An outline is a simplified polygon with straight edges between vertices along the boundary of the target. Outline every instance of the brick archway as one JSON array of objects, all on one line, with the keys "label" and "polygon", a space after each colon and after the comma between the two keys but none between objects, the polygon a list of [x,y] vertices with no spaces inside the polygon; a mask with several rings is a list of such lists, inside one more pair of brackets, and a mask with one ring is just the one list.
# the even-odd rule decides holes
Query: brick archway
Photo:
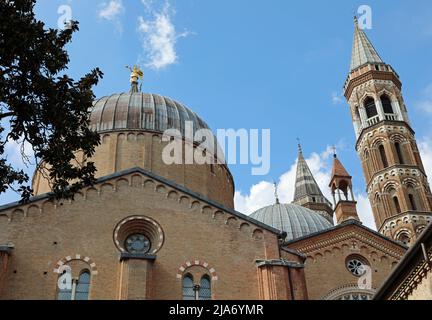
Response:
[{"label": "brick archway", "polygon": [[218,276],[215,269],[208,264],[207,262],[198,260],[194,260],[192,261],[187,261],[182,264],[179,268],[176,277],[178,278],[176,279],[181,279],[184,273],[189,267],[198,266],[205,268],[210,274],[212,278],[212,282],[218,280]]},{"label": "brick archway", "polygon": [[67,256],[58,261],[53,271],[56,273],[60,273],[60,268],[65,265],[72,261],[77,260],[82,261],[88,264],[90,268],[91,273],[93,276],[98,274],[98,269],[97,271],[96,263],[90,258],[86,256],[83,256],[79,254],[74,255],[76,256]]}]

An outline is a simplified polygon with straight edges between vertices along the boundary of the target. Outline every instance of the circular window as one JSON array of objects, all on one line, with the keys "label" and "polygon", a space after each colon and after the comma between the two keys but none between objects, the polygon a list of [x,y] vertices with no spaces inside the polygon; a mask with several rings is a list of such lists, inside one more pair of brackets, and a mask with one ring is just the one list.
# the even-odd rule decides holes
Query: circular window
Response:
[{"label": "circular window", "polygon": [[151,242],[150,241],[145,235],[141,234],[134,234],[129,236],[128,236],[126,240],[124,245],[127,252],[134,254],[144,254],[150,251],[151,246]]},{"label": "circular window", "polygon": [[347,262],[347,269],[354,275],[358,277],[359,277],[365,274],[366,270],[364,263],[358,259],[354,258],[353,259],[349,259]]},{"label": "circular window", "polygon": [[157,222],[150,218],[142,216],[131,216],[118,223],[114,230],[113,239],[116,246],[120,252],[132,254],[156,254],[161,248],[164,242],[164,234],[162,229]]}]

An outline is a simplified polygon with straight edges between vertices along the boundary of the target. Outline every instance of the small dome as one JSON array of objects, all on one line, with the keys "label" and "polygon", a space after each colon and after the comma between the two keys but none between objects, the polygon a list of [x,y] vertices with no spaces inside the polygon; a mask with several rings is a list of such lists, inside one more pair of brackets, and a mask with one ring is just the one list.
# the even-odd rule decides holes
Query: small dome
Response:
[{"label": "small dome", "polygon": [[288,241],[303,237],[313,233],[325,230],[334,226],[331,223],[317,213],[307,208],[293,204],[276,204],[261,209],[253,213],[250,217],[255,219],[279,230],[286,232],[287,234],[286,240]]}]

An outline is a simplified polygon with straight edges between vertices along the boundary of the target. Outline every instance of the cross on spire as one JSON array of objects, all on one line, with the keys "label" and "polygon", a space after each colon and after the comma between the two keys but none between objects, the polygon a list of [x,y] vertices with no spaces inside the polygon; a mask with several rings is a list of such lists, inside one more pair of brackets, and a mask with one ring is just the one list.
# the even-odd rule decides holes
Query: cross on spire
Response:
[{"label": "cross on spire", "polygon": [[356,13],[354,13],[354,24],[355,28],[358,28],[358,19]]},{"label": "cross on spire", "polygon": [[302,153],[302,148],[300,138],[297,137],[298,147],[298,152],[301,153]]}]

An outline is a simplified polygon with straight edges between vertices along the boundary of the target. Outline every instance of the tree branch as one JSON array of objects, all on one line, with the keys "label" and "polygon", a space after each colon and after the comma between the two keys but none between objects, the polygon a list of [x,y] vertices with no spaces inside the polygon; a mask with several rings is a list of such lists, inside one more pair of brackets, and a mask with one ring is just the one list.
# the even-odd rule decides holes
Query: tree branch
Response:
[{"label": "tree branch", "polygon": [[13,112],[9,112],[5,113],[1,113],[0,116],[0,120],[6,118],[14,116],[16,114]]}]

